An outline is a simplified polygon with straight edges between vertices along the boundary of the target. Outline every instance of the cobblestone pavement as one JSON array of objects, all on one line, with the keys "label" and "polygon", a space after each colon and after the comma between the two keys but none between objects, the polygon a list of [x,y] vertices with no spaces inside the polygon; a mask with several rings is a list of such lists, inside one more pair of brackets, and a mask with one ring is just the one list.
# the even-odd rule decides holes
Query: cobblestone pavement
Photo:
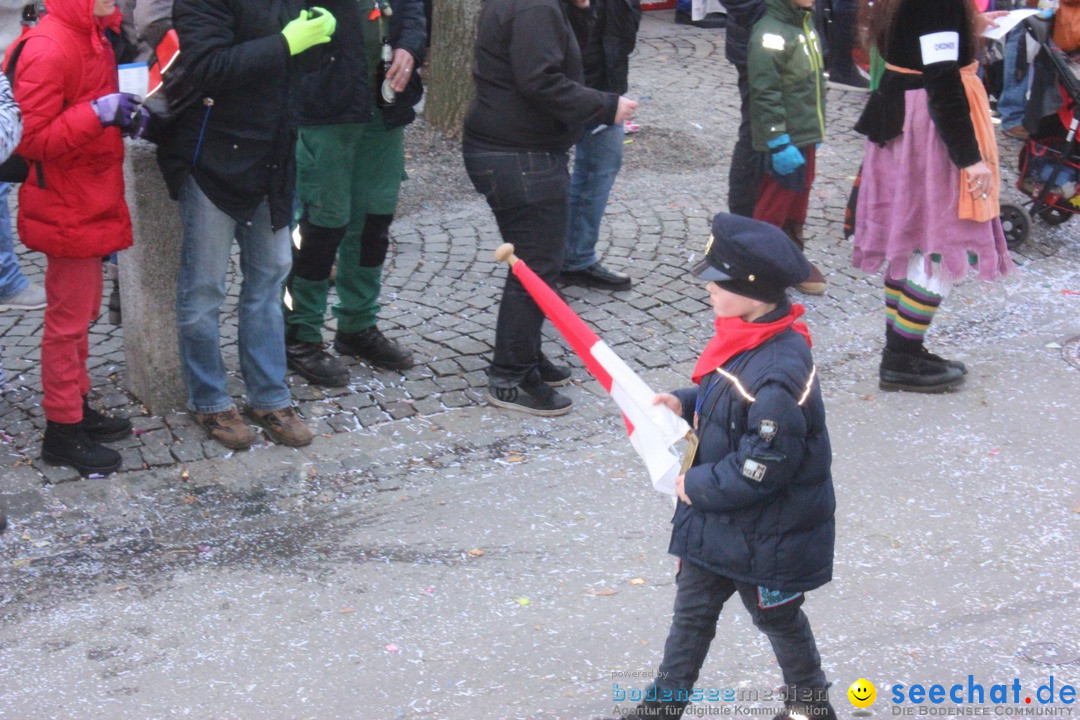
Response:
[{"label": "cobblestone pavement", "polygon": [[[606,264],[635,276],[634,289],[618,294],[573,287],[563,289],[571,305],[632,365],[651,370],[693,359],[706,330],[692,315],[705,307],[702,294],[684,275],[690,255],[702,247],[712,213],[726,208],[727,169],[739,116],[734,70],[723,58],[723,33],[672,24],[670,12],[647,13],[631,65],[631,94],[642,102],[638,117],[645,130],[627,138],[625,164],[611,199],[600,246]],[[393,247],[386,271],[381,328],[416,352],[418,365],[404,374],[381,371],[351,359],[352,384],[344,389],[321,389],[290,375],[293,392],[301,411],[319,434],[329,436],[484,402],[487,364],[493,338],[495,312],[505,270],[492,262],[492,250],[501,242],[490,210],[471,190],[453,142],[417,143],[433,134],[422,127],[407,135],[408,169],[414,180],[403,185],[400,213],[392,228]],[[820,151],[807,231],[809,256],[827,275],[830,285],[825,298],[802,298],[812,322],[840,323],[880,310],[880,281],[849,268],[849,248],[840,231],[843,209],[861,153],[861,139],[851,129],[866,95],[829,90],[829,139]],[[185,412],[153,417],[124,388],[123,328],[108,325],[105,310],[90,334],[93,395],[106,408],[132,417],[138,434],[116,445],[124,454],[124,472],[186,463],[227,454],[226,449],[208,440]],[[37,458],[44,423],[38,362],[42,312],[0,314],[0,341],[10,386],[0,399],[0,474],[18,473],[28,485],[76,480],[75,471],[46,465]],[[1039,225],[1016,259],[1021,264],[1051,257],[1074,230]],[[236,352],[235,304],[240,284],[232,279],[223,329],[231,392],[243,404]],[[38,253],[22,252],[23,267],[34,281],[42,282],[43,258]],[[547,354],[581,367],[560,342],[550,342]],[[1003,164],[1014,164],[1018,144],[1002,139]],[[687,337],[692,341],[673,345],[672,337]],[[439,188],[438,201],[428,199],[433,188]],[[1005,190],[1006,198],[1020,199],[1016,191]],[[582,369],[576,381],[587,381]]]}]

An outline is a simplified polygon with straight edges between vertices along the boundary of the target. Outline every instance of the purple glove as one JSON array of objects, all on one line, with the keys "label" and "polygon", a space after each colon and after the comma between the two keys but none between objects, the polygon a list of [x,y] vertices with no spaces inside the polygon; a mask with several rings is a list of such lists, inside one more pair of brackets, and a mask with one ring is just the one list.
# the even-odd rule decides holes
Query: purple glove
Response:
[{"label": "purple glove", "polygon": [[150,112],[140,104],[130,119],[130,124],[122,130],[122,134],[126,137],[139,139],[144,137],[149,126],[150,120]]},{"label": "purple glove", "polygon": [[113,93],[90,102],[103,127],[116,126],[127,130],[132,123],[133,116],[137,114],[140,108],[139,97],[129,93]]}]

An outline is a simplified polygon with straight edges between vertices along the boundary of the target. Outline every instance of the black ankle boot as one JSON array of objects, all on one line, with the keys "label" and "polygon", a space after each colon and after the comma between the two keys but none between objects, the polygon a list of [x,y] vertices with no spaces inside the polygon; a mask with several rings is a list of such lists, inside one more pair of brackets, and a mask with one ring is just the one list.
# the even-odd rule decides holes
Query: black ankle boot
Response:
[{"label": "black ankle boot", "polygon": [[395,370],[403,370],[411,368],[414,363],[412,354],[384,336],[375,325],[359,332],[345,332],[338,330],[333,345],[338,353],[362,358],[374,365]]},{"label": "black ankle boot", "polygon": [[959,368],[933,360],[923,353],[902,353],[884,349],[879,370],[879,387],[883,390],[892,390],[931,393],[945,392],[958,386],[964,382],[964,372]]},{"label": "black ankle boot", "polygon": [[81,423],[83,429],[92,440],[99,442],[110,442],[120,440],[129,435],[133,432],[132,424],[129,419],[104,414],[91,407],[87,396],[83,396],[83,419]]},{"label": "black ankle boot", "polygon": [[67,424],[47,421],[42,447],[41,457],[46,463],[73,467],[84,477],[92,475],[107,475],[116,471],[121,467],[122,459],[119,453],[98,443],[87,434],[81,423]]},{"label": "black ankle boot", "polygon": [[348,384],[350,377],[349,369],[338,359],[327,352],[323,343],[286,339],[286,354],[288,366],[312,384],[327,387],[343,387]]}]

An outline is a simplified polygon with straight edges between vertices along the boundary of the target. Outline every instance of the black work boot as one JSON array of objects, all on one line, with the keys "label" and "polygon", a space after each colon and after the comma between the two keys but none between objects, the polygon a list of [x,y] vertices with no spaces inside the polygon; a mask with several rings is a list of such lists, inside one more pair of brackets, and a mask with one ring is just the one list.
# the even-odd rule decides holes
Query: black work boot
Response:
[{"label": "black work boot", "polygon": [[539,369],[533,369],[518,385],[511,387],[497,387],[489,382],[488,395],[488,402],[495,406],[516,410],[539,416],[559,416],[570,412],[572,405],[571,399],[558,393],[549,385],[543,381]]},{"label": "black work boot", "polygon": [[924,346],[920,346],[920,355],[927,360],[941,364],[952,368],[956,368],[966,375],[968,371],[965,364],[960,361],[947,359],[929,351]]},{"label": "black work boot", "polygon": [[350,377],[349,369],[338,359],[328,353],[323,343],[317,342],[308,342],[286,338],[286,354],[288,366],[312,384],[327,387],[343,387],[348,384]]},{"label": "black work boot", "polygon": [[109,442],[121,440],[134,432],[130,419],[105,414],[91,407],[87,396],[83,396],[83,419],[81,423],[83,429],[92,440],[99,442]]},{"label": "black work boot", "polygon": [[71,466],[84,477],[92,475],[107,475],[116,471],[121,467],[122,461],[120,453],[102,445],[88,435],[81,423],[67,424],[47,421],[42,447],[41,457],[47,464]]},{"label": "black work boot", "polygon": [[384,336],[375,325],[359,332],[337,332],[333,344],[335,350],[340,354],[354,356],[366,360],[374,365],[395,370],[405,370],[411,368],[414,363],[412,354]]},{"label": "black work boot", "polygon": [[902,353],[884,349],[879,370],[879,386],[882,390],[919,392],[924,393],[937,393],[950,390],[962,384],[964,380],[964,373],[961,369],[930,359],[926,353]]}]

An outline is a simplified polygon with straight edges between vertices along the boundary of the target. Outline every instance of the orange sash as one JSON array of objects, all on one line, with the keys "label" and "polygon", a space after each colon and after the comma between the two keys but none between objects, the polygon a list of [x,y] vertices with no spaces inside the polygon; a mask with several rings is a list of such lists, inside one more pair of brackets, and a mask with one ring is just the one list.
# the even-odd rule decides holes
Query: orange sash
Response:
[{"label": "orange sash", "polygon": [[[1000,215],[1000,177],[998,152],[995,133],[989,110],[989,102],[982,81],[977,77],[978,62],[973,62],[961,69],[961,78],[969,106],[971,118],[981,156],[992,172],[993,180],[985,198],[980,195],[974,195],[968,191],[965,174],[961,171],[960,180],[958,211],[958,218],[986,222]],[[886,64],[887,69],[903,74],[922,74],[918,71],[889,64]]]}]

